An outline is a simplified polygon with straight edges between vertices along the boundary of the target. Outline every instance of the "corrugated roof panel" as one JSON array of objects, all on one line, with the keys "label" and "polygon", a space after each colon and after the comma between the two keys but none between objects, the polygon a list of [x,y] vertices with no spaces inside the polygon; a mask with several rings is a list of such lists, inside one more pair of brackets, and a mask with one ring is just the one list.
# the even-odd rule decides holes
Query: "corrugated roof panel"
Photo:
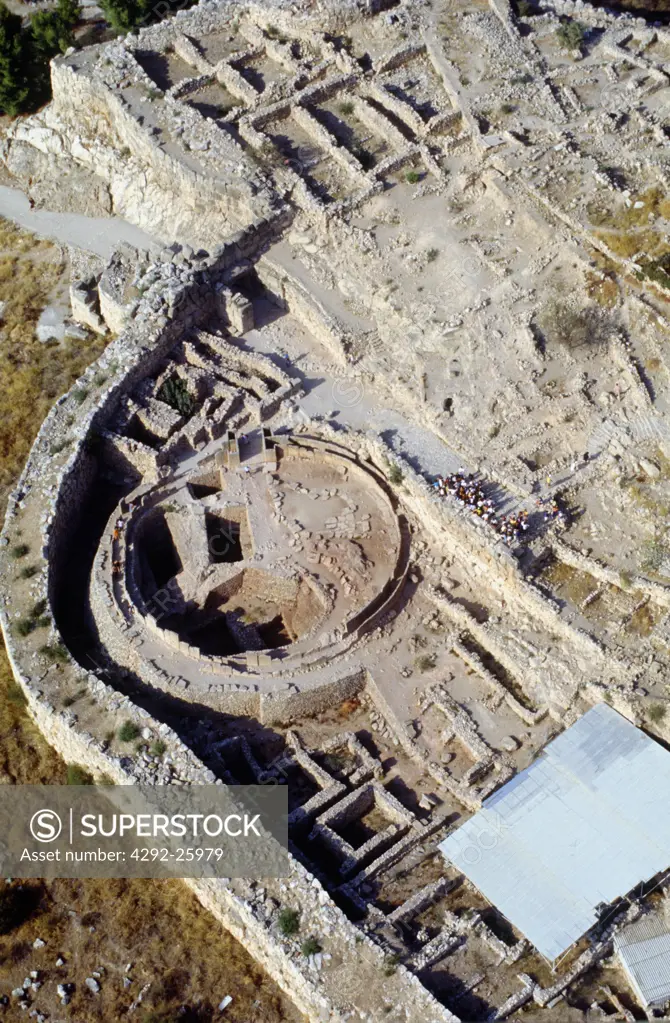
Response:
[{"label": "corrugated roof panel", "polygon": [[605,703],[593,708],[545,748],[540,758],[490,797],[478,813],[440,845],[442,851],[550,961],[556,958],[596,922],[598,904],[609,903],[670,865],[670,754]]},{"label": "corrugated roof panel", "polygon": [[664,921],[655,916],[645,918],[625,929],[615,936],[615,948],[644,1006],[662,1005],[670,999],[670,934]]}]

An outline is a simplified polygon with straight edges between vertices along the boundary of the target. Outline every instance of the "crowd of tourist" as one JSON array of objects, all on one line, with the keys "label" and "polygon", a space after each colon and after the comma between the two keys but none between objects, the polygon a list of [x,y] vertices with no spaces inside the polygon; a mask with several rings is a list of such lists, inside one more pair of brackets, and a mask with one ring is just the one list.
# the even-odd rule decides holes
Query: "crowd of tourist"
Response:
[{"label": "crowd of tourist", "polygon": [[[471,474],[466,474],[462,471],[445,477],[437,475],[434,479],[432,485],[437,494],[442,497],[451,496],[488,524],[508,542],[518,540],[529,530],[529,513],[525,510],[517,511],[508,515],[501,514],[497,511],[493,500],[486,496],[481,483]],[[537,505],[543,516],[545,523],[555,519],[558,525],[564,529],[567,524],[567,516],[554,499],[546,505],[542,500],[538,500]]]}]

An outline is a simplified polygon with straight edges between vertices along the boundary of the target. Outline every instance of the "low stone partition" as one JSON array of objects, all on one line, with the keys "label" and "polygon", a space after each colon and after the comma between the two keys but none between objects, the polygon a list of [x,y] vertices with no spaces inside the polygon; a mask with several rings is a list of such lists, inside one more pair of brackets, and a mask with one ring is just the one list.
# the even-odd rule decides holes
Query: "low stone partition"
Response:
[{"label": "low stone partition", "polygon": [[439,683],[427,689],[419,705],[425,710],[431,703],[444,715],[451,727],[452,732],[466,748],[475,761],[487,764],[494,758],[492,749],[479,733],[475,722],[467,711],[455,701],[444,687]]},{"label": "low stone partition", "polygon": [[367,177],[359,162],[345,146],[340,145],[327,129],[302,105],[297,105],[292,109],[291,117],[313,140],[328,155],[335,159],[352,178],[361,185],[366,185]]},{"label": "low stone partition", "polygon": [[284,308],[289,310],[320,342],[324,344],[341,365],[347,365],[346,352],[348,337],[344,328],[307,289],[296,277],[292,275],[282,266],[273,262],[268,256],[262,255],[256,266],[259,279],[271,294]]},{"label": "low stone partition", "polygon": [[249,105],[253,105],[259,100],[259,95],[253,87],[241,74],[237,69],[225,61],[221,61],[216,67],[215,76],[218,82],[222,85],[236,98]]},{"label": "low stone partition", "polygon": [[[554,536],[551,541],[550,548],[557,560],[592,576],[603,584],[623,589],[621,574],[601,563],[598,559],[580,552],[571,547],[558,537]],[[639,575],[631,575],[624,585],[627,590],[639,591],[663,607],[670,607],[670,587]]]},{"label": "low stone partition", "polygon": [[[445,958],[455,949],[464,943],[465,938],[460,934],[455,934],[448,924],[444,929],[422,947],[411,959],[412,967],[418,974],[428,969],[435,964]],[[531,993],[527,998],[530,999]]]},{"label": "low stone partition", "polygon": [[376,74],[380,74],[393,70],[426,53],[426,45],[423,43],[413,43],[404,45],[388,54],[377,59],[374,64],[374,70]]},{"label": "low stone partition", "polygon": [[303,107],[320,103],[330,99],[332,96],[345,89],[356,84],[361,71],[357,73],[347,73],[315,83],[303,90],[299,95],[298,100],[299,104]]},{"label": "low stone partition", "polygon": [[177,83],[168,90],[165,94],[166,101],[181,101],[190,95],[207,86],[212,84],[215,79],[213,69],[209,73],[202,74],[197,77],[185,79]]},{"label": "low stone partition", "polygon": [[[387,139],[396,150],[403,151],[410,143],[392,121],[368,101],[365,94],[361,97],[355,97],[353,102],[356,115],[361,122],[372,131]],[[383,96],[380,102],[385,103],[385,99]]]},{"label": "low stone partition", "polygon": [[477,654],[469,650],[460,642],[456,640],[452,644],[452,649],[464,662],[468,666],[482,678],[496,695],[500,702],[504,701],[523,722],[530,726],[534,726],[543,720],[548,712],[548,708],[544,707],[537,710],[532,710],[526,707],[486,668],[481,659]]},{"label": "low stone partition", "polygon": [[181,32],[178,31],[173,34],[172,46],[174,53],[186,63],[192,66],[202,76],[213,73],[213,67],[201,52],[190,39]]},{"label": "low stone partition", "polygon": [[[365,83],[361,90],[363,96],[373,99],[391,112],[403,122],[418,137],[424,134],[428,127],[421,117],[411,105],[394,95],[384,83],[379,84],[374,81]],[[384,118],[380,113],[380,121],[388,125],[392,125],[388,118]],[[402,139],[404,145],[408,144],[405,137],[395,129]],[[369,103],[365,105],[370,110]]]},{"label": "low stone partition", "polygon": [[445,876],[427,884],[420,889],[389,914],[386,919],[390,923],[395,926],[400,925],[409,919],[419,914],[438,899],[451,891],[459,884],[459,880]]}]

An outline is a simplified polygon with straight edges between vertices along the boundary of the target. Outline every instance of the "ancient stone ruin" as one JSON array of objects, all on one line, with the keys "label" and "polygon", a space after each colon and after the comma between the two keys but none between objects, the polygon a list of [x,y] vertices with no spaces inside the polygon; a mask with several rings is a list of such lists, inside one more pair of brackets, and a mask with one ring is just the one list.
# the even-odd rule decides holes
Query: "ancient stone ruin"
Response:
[{"label": "ancient stone ruin", "polygon": [[[559,963],[549,965],[439,852],[440,841],[539,754],[548,740],[602,699],[639,725],[668,697],[670,594],[658,524],[670,449],[663,411],[668,398],[667,319],[636,231],[655,252],[667,210],[670,37],[668,29],[571,0],[553,0],[525,14],[504,4],[288,5],[206,1],[125,38],[67,53],[52,63],[53,103],[7,130],[2,159],[41,204],[123,216],[155,239],[144,251],[123,246],[108,264],[80,255],[70,293],[74,319],[110,339],[103,354],[49,413],[9,503],[0,557],[7,598],[1,619],[13,667],[38,725],[65,758],[122,783],[270,782],[289,785],[291,876],[285,880],[190,880],[199,898],[253,954],[311,1021],[504,1019],[531,1005],[551,1020],[572,1004],[603,1019],[617,1003],[631,1016],[625,979],[611,957],[618,929],[648,908],[645,891],[604,909],[599,925]],[[436,476],[473,480],[499,516],[530,523],[527,534],[503,533],[466,501],[435,489]],[[317,936],[321,951],[307,956],[276,924],[283,906],[300,910],[303,934]],[[556,42],[562,19],[578,14],[586,27],[584,52],[570,55]],[[17,636],[16,621],[40,600],[48,610],[49,634]],[[114,738],[124,719],[140,724],[145,741],[135,750]],[[27,544],[35,571],[18,580],[12,552]],[[550,315],[558,295],[573,318]]]}]

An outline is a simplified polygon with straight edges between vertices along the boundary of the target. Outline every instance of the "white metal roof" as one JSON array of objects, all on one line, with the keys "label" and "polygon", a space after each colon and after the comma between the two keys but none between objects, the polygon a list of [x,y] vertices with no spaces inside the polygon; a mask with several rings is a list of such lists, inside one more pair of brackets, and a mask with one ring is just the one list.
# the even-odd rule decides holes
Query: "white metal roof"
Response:
[{"label": "white metal roof", "polygon": [[670,934],[667,923],[659,916],[647,916],[614,935],[614,945],[634,989],[643,1007],[661,1006],[670,1000]]},{"label": "white metal roof", "polygon": [[481,810],[440,845],[442,851],[547,959],[554,960],[598,921],[597,906],[609,903],[670,866],[670,754],[606,704],[598,704],[547,746],[538,759],[485,801]]}]

